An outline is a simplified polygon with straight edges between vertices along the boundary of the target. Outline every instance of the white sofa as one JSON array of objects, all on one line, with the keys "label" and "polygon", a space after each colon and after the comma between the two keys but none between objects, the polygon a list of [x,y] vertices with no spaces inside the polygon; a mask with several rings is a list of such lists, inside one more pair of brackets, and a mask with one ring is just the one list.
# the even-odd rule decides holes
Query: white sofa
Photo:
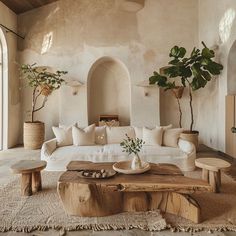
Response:
[{"label": "white sofa", "polygon": [[[107,142],[103,145],[77,146],[71,145],[69,146],[57,147],[57,139],[51,139],[43,144],[41,151],[41,159],[47,161],[47,166],[46,170],[51,171],[65,171],[67,164],[71,161],[77,160],[97,162],[113,162],[125,160],[129,160],[130,158],[126,153],[122,152],[122,148],[120,146],[120,142],[116,143],[115,142],[114,138],[112,142],[113,143]],[[191,143],[185,140],[179,139],[178,142],[178,147],[170,147],[155,145],[144,145],[140,154],[142,160],[154,163],[168,163],[177,165],[182,171],[191,171],[195,169],[195,163],[196,153],[195,146]]]}]

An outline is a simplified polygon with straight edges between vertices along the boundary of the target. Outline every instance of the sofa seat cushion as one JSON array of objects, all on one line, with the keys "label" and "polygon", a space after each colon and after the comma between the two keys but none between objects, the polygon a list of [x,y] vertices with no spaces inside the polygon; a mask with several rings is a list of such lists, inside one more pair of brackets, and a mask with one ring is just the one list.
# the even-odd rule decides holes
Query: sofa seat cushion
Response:
[{"label": "sofa seat cushion", "polygon": [[80,157],[84,155],[94,155],[101,154],[103,151],[103,145],[96,145],[92,146],[70,146],[60,147],[55,150],[50,157],[50,160],[54,160],[65,159],[70,158],[71,160],[75,157],[78,156]]},{"label": "sofa seat cushion", "polygon": [[117,156],[128,155],[124,152],[121,151],[123,150],[122,147],[119,145],[121,144],[108,144],[104,145],[104,150],[102,151],[108,155],[113,155]]},{"label": "sofa seat cushion", "polygon": [[[152,159],[156,157],[155,156],[159,158],[160,157],[165,158],[178,159],[182,159],[186,158],[186,153],[182,151],[182,150],[178,148],[162,146],[152,145],[147,145],[145,146],[144,146],[141,152],[141,155],[144,156],[149,157],[147,156],[152,156]],[[149,161],[151,160],[146,160]]]}]

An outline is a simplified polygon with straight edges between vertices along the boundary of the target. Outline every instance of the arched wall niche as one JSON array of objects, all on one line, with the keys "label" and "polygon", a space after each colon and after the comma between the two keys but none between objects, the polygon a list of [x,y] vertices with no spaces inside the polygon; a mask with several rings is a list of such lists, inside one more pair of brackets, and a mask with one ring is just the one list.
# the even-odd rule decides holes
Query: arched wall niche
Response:
[{"label": "arched wall niche", "polygon": [[131,100],[130,77],[129,72],[127,68],[123,62],[116,58],[110,57],[105,56],[95,61],[91,67],[88,76],[87,84],[88,104],[88,124],[98,123],[100,115],[119,115],[120,126],[130,125],[130,108]]},{"label": "arched wall niche", "polygon": [[8,55],[7,44],[5,36],[3,31],[0,27],[0,57],[1,55],[0,64],[1,62],[0,71],[0,149],[7,149],[8,147]]},{"label": "arched wall niche", "polygon": [[228,58],[227,75],[227,90],[228,94],[232,94],[230,95],[236,94],[236,40],[235,40],[230,49]]}]

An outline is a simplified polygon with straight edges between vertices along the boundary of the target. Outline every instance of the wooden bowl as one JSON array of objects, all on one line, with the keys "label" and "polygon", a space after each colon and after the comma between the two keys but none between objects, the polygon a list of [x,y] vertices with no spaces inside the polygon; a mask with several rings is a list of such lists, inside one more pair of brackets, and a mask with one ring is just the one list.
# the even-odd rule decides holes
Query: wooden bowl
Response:
[{"label": "wooden bowl", "polygon": [[146,162],[142,161],[142,164],[143,168],[137,169],[136,170],[132,169],[131,168],[131,162],[129,161],[120,161],[122,162],[118,162],[114,164],[113,165],[113,169],[118,172],[120,173],[127,174],[140,174],[145,172],[149,170],[150,170],[150,164]]},{"label": "wooden bowl", "polygon": [[94,177],[90,175],[91,176],[86,176],[82,173],[87,172],[93,172],[98,173],[101,171],[99,170],[83,170],[78,172],[78,176],[82,178],[97,179],[104,179],[113,177],[116,173],[116,171],[112,170],[106,170],[107,175],[105,176],[107,177],[101,177],[103,176],[98,177]]}]

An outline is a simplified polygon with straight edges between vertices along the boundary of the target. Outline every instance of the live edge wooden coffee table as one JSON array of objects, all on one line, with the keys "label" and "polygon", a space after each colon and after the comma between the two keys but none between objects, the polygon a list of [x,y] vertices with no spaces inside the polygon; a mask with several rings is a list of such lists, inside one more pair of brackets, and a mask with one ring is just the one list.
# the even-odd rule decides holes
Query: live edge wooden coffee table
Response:
[{"label": "live edge wooden coffee table", "polygon": [[58,192],[62,201],[65,210],[69,215],[88,216],[105,216],[124,212],[145,211],[159,209],[164,212],[172,213],[190,220],[196,223],[200,223],[200,206],[189,194],[197,192],[212,191],[212,187],[206,181],[199,179],[185,178],[179,168],[174,165],[166,164],[151,164],[151,168],[147,173],[136,175],[132,175],[116,174],[114,177],[106,179],[89,179],[78,177],[78,170],[91,169],[91,170],[104,169],[112,169],[113,163],[96,163],[80,161],[71,161],[67,167],[67,171],[60,176],[58,183]]}]

